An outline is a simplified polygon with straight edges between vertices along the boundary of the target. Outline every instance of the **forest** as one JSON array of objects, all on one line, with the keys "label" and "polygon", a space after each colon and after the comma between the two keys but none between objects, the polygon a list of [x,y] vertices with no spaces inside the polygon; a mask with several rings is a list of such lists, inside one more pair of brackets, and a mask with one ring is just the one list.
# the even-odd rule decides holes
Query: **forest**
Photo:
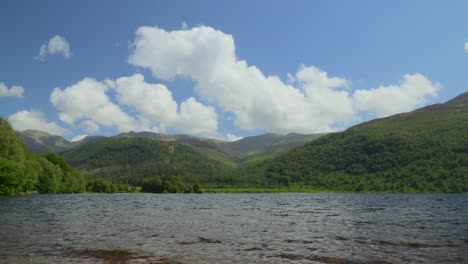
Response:
[{"label": "forest", "polygon": [[32,192],[47,193],[78,193],[86,191],[87,180],[84,174],[72,168],[64,159],[53,153],[49,153],[42,155],[33,154],[26,150],[21,135],[12,129],[9,123],[4,119],[0,117],[0,195],[15,195],[19,193],[28,193]]}]

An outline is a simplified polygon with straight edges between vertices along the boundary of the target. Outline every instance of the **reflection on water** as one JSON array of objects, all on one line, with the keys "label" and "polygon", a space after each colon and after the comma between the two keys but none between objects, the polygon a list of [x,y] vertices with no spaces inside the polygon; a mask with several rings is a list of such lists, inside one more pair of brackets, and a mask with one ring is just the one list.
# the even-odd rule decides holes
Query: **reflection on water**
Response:
[{"label": "reflection on water", "polygon": [[468,195],[330,194],[113,194],[106,195],[84,194],[80,195],[41,195],[11,198],[5,197],[0,198],[0,263],[84,263],[305,263],[468,263]]}]

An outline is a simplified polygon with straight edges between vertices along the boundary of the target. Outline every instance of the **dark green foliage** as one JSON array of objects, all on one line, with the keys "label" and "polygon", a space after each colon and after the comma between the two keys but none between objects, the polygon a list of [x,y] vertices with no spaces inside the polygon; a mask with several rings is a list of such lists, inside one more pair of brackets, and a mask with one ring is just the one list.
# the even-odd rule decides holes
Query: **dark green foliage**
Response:
[{"label": "dark green foliage", "polygon": [[[108,179],[99,178],[95,179],[89,179],[87,183],[86,189],[90,192],[105,193],[115,193],[119,191],[119,187],[116,185],[111,181]],[[124,188],[120,187],[121,191]]]},{"label": "dark green foliage", "polygon": [[9,123],[4,119],[0,117],[0,195],[14,195],[21,192],[28,192],[37,191],[41,193],[75,193],[85,191],[86,185],[86,180],[84,176],[70,167],[62,158],[54,154],[47,154],[39,156],[30,153],[25,149],[21,135],[13,130]]},{"label": "dark green foliage", "polygon": [[192,190],[193,188],[193,193],[202,193],[202,191],[198,182],[194,184]]},{"label": "dark green foliage", "polygon": [[17,165],[13,162],[6,159],[0,156],[0,194],[7,195],[13,195],[17,193],[21,188],[21,183],[19,175],[19,169]]},{"label": "dark green foliage", "polygon": [[[181,178],[171,176],[169,177],[162,177],[164,178],[157,177],[150,179],[144,181],[142,187],[142,192],[161,193],[191,193],[193,190],[180,179]],[[199,185],[196,193],[200,192]]]}]

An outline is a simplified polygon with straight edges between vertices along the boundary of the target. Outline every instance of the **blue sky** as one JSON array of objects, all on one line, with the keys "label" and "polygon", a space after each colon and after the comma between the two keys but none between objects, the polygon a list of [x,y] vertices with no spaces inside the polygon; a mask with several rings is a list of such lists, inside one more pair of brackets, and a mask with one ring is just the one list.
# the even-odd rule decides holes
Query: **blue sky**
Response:
[{"label": "blue sky", "polygon": [[368,119],[411,110],[427,104],[442,102],[468,90],[468,28],[468,1],[136,1],[1,1],[0,9],[0,115],[9,119],[16,129],[39,129],[62,135],[69,139],[96,134],[111,135],[128,130],[147,130],[166,133],[185,133],[231,140],[267,132],[284,133],[293,132],[310,133],[341,130],[349,126]]}]

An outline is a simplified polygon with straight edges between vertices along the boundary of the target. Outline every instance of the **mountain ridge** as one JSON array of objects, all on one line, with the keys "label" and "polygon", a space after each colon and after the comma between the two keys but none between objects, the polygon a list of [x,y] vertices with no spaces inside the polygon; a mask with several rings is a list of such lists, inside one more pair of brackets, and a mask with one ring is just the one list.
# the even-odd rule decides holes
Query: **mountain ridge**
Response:
[{"label": "mountain ridge", "polygon": [[[69,150],[75,149],[94,142],[108,138],[144,138],[166,142],[177,142],[186,145],[210,158],[216,159],[223,162],[231,165],[235,165],[264,155],[275,156],[279,155],[293,148],[324,135],[326,133],[316,134],[308,134],[290,133],[286,135],[275,134],[269,133],[246,138],[231,142],[223,141],[216,139],[179,134],[172,135],[145,131],[139,132],[130,131],[109,137],[101,136],[88,136],[76,142],[71,142],[59,136],[36,130],[26,130],[21,133],[25,141],[26,148],[32,152],[40,154],[50,152],[58,153]],[[255,144],[256,141],[261,143]]]}]

